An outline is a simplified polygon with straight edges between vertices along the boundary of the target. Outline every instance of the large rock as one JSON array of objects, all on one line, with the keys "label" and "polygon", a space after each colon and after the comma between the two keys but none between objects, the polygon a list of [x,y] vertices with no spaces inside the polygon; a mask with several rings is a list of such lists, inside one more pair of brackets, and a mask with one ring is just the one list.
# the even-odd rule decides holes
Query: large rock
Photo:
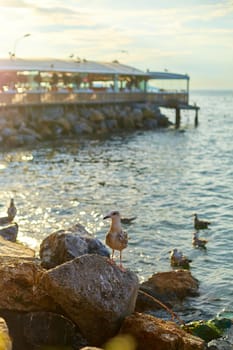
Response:
[{"label": "large rock", "polygon": [[190,334],[185,332],[177,325],[174,322],[166,321],[159,319],[150,315],[144,314],[136,313],[129,316],[124,320],[120,333],[131,335],[135,340],[137,345],[136,349],[139,350],[184,350],[204,350],[205,348],[203,340]]},{"label": "large rock", "polygon": [[34,259],[16,258],[0,258],[0,309],[4,309],[22,311],[47,310],[55,311],[58,309],[53,301],[43,290],[39,288],[38,283],[43,271],[39,264],[35,263]]},{"label": "large rock", "polygon": [[81,334],[78,328],[68,319],[62,315],[56,313],[46,312],[18,312],[7,310],[0,310],[0,316],[4,317],[9,327],[9,332],[13,340],[14,350],[28,350],[46,348],[50,346],[54,349],[54,347],[61,349],[77,349],[88,344]]},{"label": "large rock", "polygon": [[[209,320],[205,321],[203,320],[197,321],[193,321],[188,323],[183,326],[183,329],[188,332],[203,339],[205,342],[209,342],[214,339],[216,339],[222,337],[227,337],[227,333],[231,334],[230,330],[232,326],[233,327],[233,320],[225,318],[217,318]],[[233,332],[233,328],[232,329]]]},{"label": "large rock", "polygon": [[18,260],[21,258],[31,259],[35,257],[35,251],[32,249],[27,247],[22,244],[18,243],[16,243],[6,240],[2,237],[0,237],[0,261],[1,263],[5,261],[7,264],[8,259],[13,258],[18,258]]},{"label": "large rock", "polygon": [[99,346],[109,338],[115,335],[119,329],[124,318],[129,315],[134,311],[138,288],[138,278],[133,272],[127,271],[123,272],[115,264],[110,264],[108,260],[98,255],[84,255],[80,257],[47,271],[43,276],[41,282],[43,287],[52,298],[66,311],[66,315],[78,326],[91,345],[95,345]]},{"label": "large rock", "polygon": [[32,312],[23,315],[23,334],[27,343],[28,343],[34,347],[37,346],[49,345],[50,346],[72,346],[72,348],[79,348],[83,346],[87,345],[87,341],[83,338],[78,329],[70,320],[63,316],[58,314],[47,312]]},{"label": "large rock", "polygon": [[6,217],[0,217],[0,225],[5,225],[10,223],[10,218],[9,220],[8,216],[4,216]]},{"label": "large rock", "polygon": [[43,240],[40,246],[40,253],[41,263],[43,267],[49,269],[80,256],[86,254],[97,254],[109,257],[109,251],[99,240],[94,238],[82,225],[77,224],[67,230],[60,230],[52,234]]},{"label": "large rock", "polygon": [[[197,296],[199,284],[197,280],[191,275],[190,271],[184,270],[176,270],[172,271],[156,273],[145,282],[140,285],[140,290],[145,293],[150,295],[164,303],[168,305],[173,305],[181,301],[188,296]],[[137,303],[136,310],[141,312],[146,310],[150,310],[156,308],[155,302],[154,303],[152,299],[147,297],[144,293],[139,293]],[[158,303],[157,308],[161,308]]]},{"label": "large rock", "polygon": [[16,242],[18,231],[18,225],[17,223],[13,223],[6,226],[1,229],[0,230],[0,236],[4,238],[6,240],[13,241],[11,242]]},{"label": "large rock", "polygon": [[216,339],[209,342],[208,345],[207,349],[212,350],[231,350],[233,349],[233,345],[229,340],[220,338],[222,339]]},{"label": "large rock", "polygon": [[103,114],[100,110],[94,109],[96,110],[92,109],[91,110],[90,120],[93,122],[100,122],[104,120],[105,120],[105,118]]},{"label": "large rock", "polygon": [[45,270],[42,269],[39,262],[35,258],[35,252],[31,249],[25,247],[21,244],[9,242],[0,237],[0,309],[16,310],[21,311],[49,310],[53,311],[58,309],[58,308],[53,301],[39,286],[39,280]]}]

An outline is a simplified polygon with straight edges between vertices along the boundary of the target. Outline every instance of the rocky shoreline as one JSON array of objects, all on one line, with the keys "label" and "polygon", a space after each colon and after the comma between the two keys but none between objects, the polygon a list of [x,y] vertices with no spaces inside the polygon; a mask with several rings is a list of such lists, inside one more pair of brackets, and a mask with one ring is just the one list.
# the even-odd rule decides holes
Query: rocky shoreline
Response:
[{"label": "rocky shoreline", "polygon": [[[109,262],[109,252],[106,246],[91,235],[81,224],[76,224],[65,230],[60,230],[51,234],[41,242],[38,258],[35,251],[17,242],[18,225],[5,217],[0,219],[0,294],[0,315],[2,319],[0,325],[0,341],[4,340],[6,345],[0,349],[14,350],[23,349],[42,349],[46,346],[60,347],[64,346],[68,349],[93,349],[97,346],[103,349],[146,350],[166,350],[170,349],[191,350],[218,349],[232,349],[232,345],[226,346],[226,340],[220,338],[227,328],[232,328],[232,320],[228,320],[217,329],[217,321],[212,328],[206,323],[201,329],[204,336],[200,337],[192,325],[184,325],[182,321],[171,309],[178,303],[182,303],[186,297],[196,297],[199,293],[199,283],[188,270],[174,270],[166,272],[156,273],[143,283],[139,284],[137,275],[129,270],[123,271],[116,265]],[[171,321],[166,321],[153,315],[161,307],[165,309],[171,317]],[[213,339],[217,339],[214,347],[208,342]],[[10,336],[14,345],[10,345]]]},{"label": "rocky shoreline", "polygon": [[50,105],[42,106],[8,107],[1,108],[0,113],[0,144],[9,147],[16,147],[33,144],[44,141],[53,140],[57,140],[64,137],[79,137],[83,135],[103,135],[109,133],[113,133],[122,130],[155,129],[161,127],[167,127],[171,124],[166,116],[164,116],[156,105],[147,103],[136,103],[128,105],[124,104],[89,106],[64,105],[48,106]]}]

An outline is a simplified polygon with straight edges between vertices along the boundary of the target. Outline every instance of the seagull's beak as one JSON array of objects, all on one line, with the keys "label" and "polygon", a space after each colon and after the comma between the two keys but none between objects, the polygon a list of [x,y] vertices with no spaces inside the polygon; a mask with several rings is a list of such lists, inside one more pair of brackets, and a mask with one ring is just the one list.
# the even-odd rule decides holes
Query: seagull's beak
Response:
[{"label": "seagull's beak", "polygon": [[103,221],[104,220],[111,217],[108,213],[107,215],[103,217]]}]

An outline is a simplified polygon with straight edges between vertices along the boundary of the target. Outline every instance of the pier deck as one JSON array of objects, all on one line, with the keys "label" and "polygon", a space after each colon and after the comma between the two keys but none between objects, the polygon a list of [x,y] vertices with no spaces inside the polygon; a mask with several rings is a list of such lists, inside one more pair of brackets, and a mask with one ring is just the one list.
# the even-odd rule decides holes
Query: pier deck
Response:
[{"label": "pier deck", "polygon": [[196,113],[195,118],[195,126],[198,126],[198,113],[199,107],[195,105],[189,105],[188,100],[188,93],[166,92],[153,93],[143,92],[97,92],[95,91],[74,93],[76,92],[48,92],[44,93],[31,91],[26,93],[4,92],[0,92],[0,108],[36,106],[57,105],[87,105],[109,104],[144,103],[148,102],[157,105],[158,107],[171,108],[176,111],[176,120],[175,124],[176,128],[180,128],[181,116],[181,110],[195,110]]}]

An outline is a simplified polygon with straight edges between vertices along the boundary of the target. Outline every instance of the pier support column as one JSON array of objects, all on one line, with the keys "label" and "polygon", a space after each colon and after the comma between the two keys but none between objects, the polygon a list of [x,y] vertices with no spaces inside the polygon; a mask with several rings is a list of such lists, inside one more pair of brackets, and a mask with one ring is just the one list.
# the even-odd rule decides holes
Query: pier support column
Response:
[{"label": "pier support column", "polygon": [[176,113],[175,126],[177,128],[181,127],[180,126],[181,118],[180,108],[176,107],[175,111],[176,109]]},{"label": "pier support column", "polygon": [[117,92],[115,93],[119,92],[118,81],[118,74],[115,74],[114,77],[114,92]]},{"label": "pier support column", "polygon": [[198,109],[196,109],[195,114],[195,127],[197,127],[199,122],[198,119]]}]

